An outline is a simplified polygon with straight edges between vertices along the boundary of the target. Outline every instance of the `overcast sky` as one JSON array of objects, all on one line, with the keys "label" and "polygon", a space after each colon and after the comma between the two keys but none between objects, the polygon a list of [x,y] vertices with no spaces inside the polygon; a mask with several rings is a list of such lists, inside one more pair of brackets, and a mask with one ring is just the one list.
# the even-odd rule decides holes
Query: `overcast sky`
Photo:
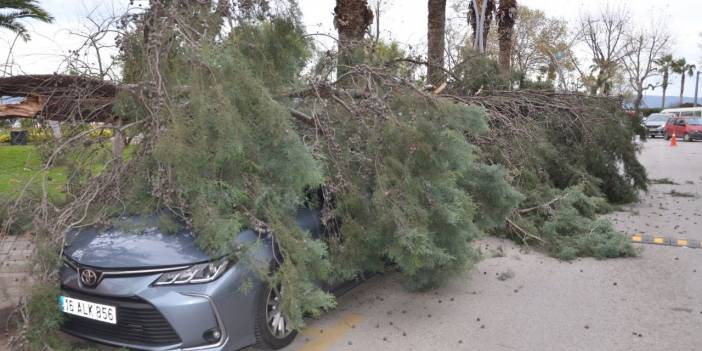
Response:
[{"label": "overcast sky", "polygon": [[[85,26],[85,18],[92,10],[98,15],[124,12],[129,0],[40,0],[41,5],[57,19],[53,24],[26,22],[33,39],[29,42],[16,41],[10,60],[15,63],[13,74],[28,73],[51,73],[66,67],[63,58],[69,50],[77,47],[82,41],[71,33]],[[670,24],[668,28],[674,39],[672,50],[675,57],[682,57],[702,67],[702,50],[699,46],[702,41],[702,0],[632,0],[628,1],[608,0],[519,0],[519,4],[543,10],[547,15],[564,19],[570,23],[575,23],[582,12],[594,12],[604,5],[619,6],[625,3],[631,6],[632,17],[636,25],[646,27],[652,20],[663,18]],[[426,19],[427,9],[426,0],[382,0],[381,23],[381,36],[399,41],[408,47],[423,48],[426,42]],[[298,0],[308,32],[316,32],[334,35],[332,16],[335,0]],[[0,59],[4,61],[8,55],[10,45],[15,36],[8,31],[0,28]],[[678,79],[676,76],[668,95],[677,96],[679,91]],[[694,78],[686,87],[686,96],[694,95]],[[333,45],[333,41],[320,38],[320,47]],[[459,22],[463,15],[450,12],[448,16]],[[448,0],[449,6],[454,3],[467,0]],[[649,91],[648,95],[658,95],[661,93]],[[370,5],[377,0],[369,0]]]}]

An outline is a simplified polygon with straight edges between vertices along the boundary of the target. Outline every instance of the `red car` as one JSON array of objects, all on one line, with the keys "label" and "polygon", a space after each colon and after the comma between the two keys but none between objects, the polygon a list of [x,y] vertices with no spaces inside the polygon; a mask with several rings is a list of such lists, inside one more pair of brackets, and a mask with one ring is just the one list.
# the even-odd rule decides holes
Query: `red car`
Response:
[{"label": "red car", "polygon": [[665,132],[666,140],[669,140],[674,134],[676,137],[682,137],[684,141],[689,141],[702,140],[702,118],[696,117],[673,117],[668,120],[665,126]]}]

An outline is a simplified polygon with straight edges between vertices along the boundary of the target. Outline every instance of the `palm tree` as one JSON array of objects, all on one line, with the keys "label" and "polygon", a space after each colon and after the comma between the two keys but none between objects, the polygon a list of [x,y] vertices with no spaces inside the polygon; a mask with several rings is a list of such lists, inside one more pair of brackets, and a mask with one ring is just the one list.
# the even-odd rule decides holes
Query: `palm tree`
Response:
[{"label": "palm tree", "polygon": [[517,14],[517,0],[500,0],[496,15],[498,23],[499,51],[499,60],[500,68],[505,75],[510,73],[512,42],[513,30]]},{"label": "palm tree", "polygon": [[0,28],[8,29],[16,34],[25,41],[29,40],[30,36],[25,27],[20,21],[26,19],[35,19],[47,23],[51,23],[54,19],[46,11],[39,7],[36,0],[0,0]]},{"label": "palm tree", "polygon": [[661,108],[665,108],[666,98],[666,92],[669,85],[669,76],[671,72],[671,68],[673,64],[673,58],[671,54],[667,54],[654,61],[657,66],[658,71],[662,76],[662,82],[661,86],[663,91],[662,102]]},{"label": "palm tree", "polygon": [[445,26],[446,0],[428,0],[428,54],[427,79],[428,83],[438,87],[445,81],[445,75],[443,70],[444,62],[445,38]]},{"label": "palm tree", "polygon": [[686,75],[692,77],[696,68],[695,64],[688,64],[685,58],[681,58],[673,63],[671,68],[673,72],[681,75],[680,103],[681,106],[684,102],[683,99],[684,91]]},{"label": "palm tree", "polygon": [[336,0],[336,5],[334,9],[334,25],[338,32],[338,53],[337,80],[342,77],[349,71],[349,67],[359,63],[359,58],[361,54],[361,48],[364,36],[373,21],[374,15],[366,0]]}]

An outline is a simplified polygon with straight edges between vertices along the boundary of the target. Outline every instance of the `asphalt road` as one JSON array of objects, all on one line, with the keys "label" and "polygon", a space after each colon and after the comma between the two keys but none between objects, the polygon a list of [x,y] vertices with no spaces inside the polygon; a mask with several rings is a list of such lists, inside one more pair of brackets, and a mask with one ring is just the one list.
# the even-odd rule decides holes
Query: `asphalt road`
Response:
[{"label": "asphalt road", "polygon": [[[409,293],[402,288],[397,275],[377,276],[340,298],[338,308],[317,320],[309,321],[309,326],[287,350],[520,350],[702,350],[702,249],[636,244],[642,251],[640,257],[600,261],[586,258],[565,264],[536,252],[526,252],[510,241],[488,238],[479,243],[485,258],[471,271],[439,290],[428,293]],[[641,158],[652,179],[668,178],[677,184],[652,185],[649,194],[643,194],[640,202],[610,215],[618,229],[628,234],[638,233],[702,240],[702,199],[702,143],[680,143],[673,149],[662,139],[645,142]],[[694,197],[672,196],[671,190]]]}]

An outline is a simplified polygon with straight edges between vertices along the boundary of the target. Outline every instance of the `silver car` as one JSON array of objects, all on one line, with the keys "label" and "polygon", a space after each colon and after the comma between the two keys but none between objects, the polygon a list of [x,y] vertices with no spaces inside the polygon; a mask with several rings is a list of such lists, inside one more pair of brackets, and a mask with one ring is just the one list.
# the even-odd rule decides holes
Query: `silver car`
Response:
[{"label": "silver car", "polygon": [[[193,234],[187,231],[171,234],[164,233],[158,229],[156,217],[123,219],[126,225],[117,225],[101,230],[89,228],[69,236],[64,252],[64,266],[61,272],[61,294],[58,298],[63,317],[62,331],[75,336],[101,343],[134,349],[149,350],[236,350],[252,345],[266,349],[278,349],[291,343],[296,334],[280,309],[281,292],[258,279],[253,264],[272,266],[274,250],[270,234],[262,237],[249,229],[237,235],[235,245],[251,245],[246,261],[233,262],[225,256],[211,257],[196,246]],[[297,221],[302,228],[318,238],[325,233],[317,210],[298,210]],[[349,288],[349,283],[334,288]]]},{"label": "silver car", "polygon": [[669,118],[674,116],[671,114],[656,113],[649,116],[644,123],[644,127],[645,127],[649,137],[654,138],[658,136],[663,137],[665,136],[665,126]]}]

